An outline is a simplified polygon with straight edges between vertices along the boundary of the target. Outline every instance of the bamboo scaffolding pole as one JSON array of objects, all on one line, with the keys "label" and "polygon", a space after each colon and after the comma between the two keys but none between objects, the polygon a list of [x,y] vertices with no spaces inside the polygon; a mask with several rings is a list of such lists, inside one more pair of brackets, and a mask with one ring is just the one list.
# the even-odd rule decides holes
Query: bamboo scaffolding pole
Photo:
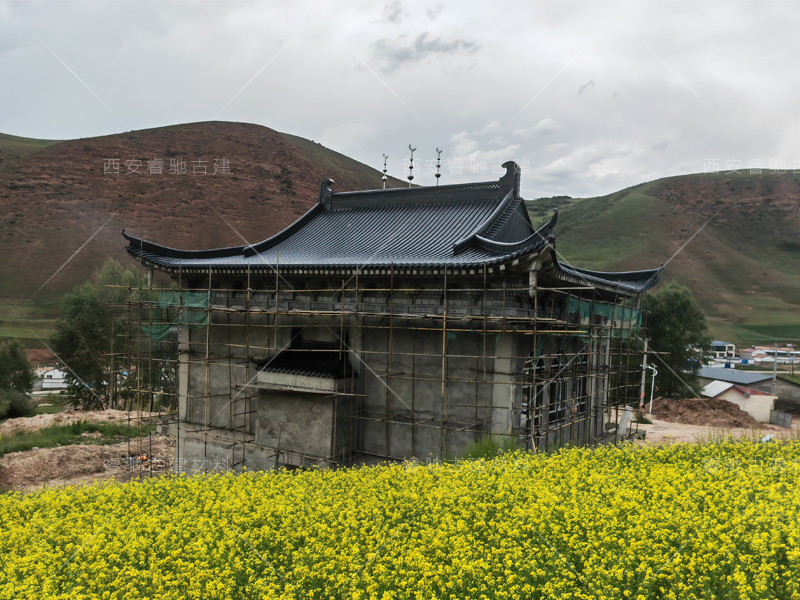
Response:
[{"label": "bamboo scaffolding pole", "polygon": [[[447,273],[445,269],[444,275],[443,296],[442,345],[441,364],[441,414],[442,422],[446,424],[448,411],[447,406],[446,383],[446,372],[447,366],[446,361],[447,349],[447,305],[448,301],[447,294]],[[440,456],[445,457],[447,449],[447,443],[446,430],[443,429],[440,438]]]},{"label": "bamboo scaffolding pole", "polygon": [[207,303],[206,310],[207,316],[206,331],[205,354],[205,387],[204,418],[204,432],[203,443],[204,453],[203,457],[204,461],[204,472],[207,471],[208,451],[208,431],[210,415],[210,405],[209,401],[210,385],[210,331],[212,318],[211,315],[211,291],[212,287],[211,280],[211,268],[208,271],[208,278],[209,284],[207,294]]},{"label": "bamboo scaffolding pole", "polygon": [[[385,395],[386,401],[386,414],[391,414],[391,400],[390,396],[391,388],[391,371],[393,343],[393,313],[390,309],[389,326],[387,334],[386,371],[386,391]],[[394,265],[392,262],[390,277],[390,289],[389,304],[392,310],[394,305],[393,301],[394,297],[393,289],[394,281]],[[387,460],[389,456],[390,440],[390,432],[388,420],[385,429],[385,452]]]}]

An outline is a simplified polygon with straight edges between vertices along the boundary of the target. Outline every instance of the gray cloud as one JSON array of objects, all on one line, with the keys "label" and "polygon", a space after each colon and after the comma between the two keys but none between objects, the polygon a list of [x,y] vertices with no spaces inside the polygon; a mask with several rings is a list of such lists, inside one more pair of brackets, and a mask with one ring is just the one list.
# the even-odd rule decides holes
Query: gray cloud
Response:
[{"label": "gray cloud", "polygon": [[444,7],[440,4],[428,8],[426,12],[427,16],[428,16],[429,20],[433,20],[437,18],[441,13]]},{"label": "gray cloud", "polygon": [[384,7],[383,14],[383,21],[394,24],[399,24],[408,17],[408,13],[403,6],[401,0],[396,0],[387,3]]},{"label": "gray cloud", "polygon": [[414,65],[434,56],[445,56],[475,53],[480,47],[478,43],[464,39],[455,39],[444,41],[441,37],[431,38],[429,32],[423,32],[410,42],[403,36],[395,40],[380,39],[372,44],[372,55],[379,63],[382,71],[389,73],[403,66],[407,67]]},{"label": "gray cloud", "polygon": [[[401,176],[409,142],[423,166],[443,147],[441,184],[494,179],[498,160],[528,161],[521,179],[525,197],[601,195],[662,176],[702,172],[705,159],[729,160],[782,159],[790,169],[800,156],[800,116],[795,108],[800,82],[788,75],[800,12],[799,3],[698,3],[690,16],[668,1],[656,0],[611,15],[603,3],[518,3],[510,13],[479,3],[433,0],[423,4],[334,0],[324,3],[301,0],[290,3],[194,3],[177,0],[134,11],[128,3],[90,3],[68,0],[43,4],[0,1],[0,133],[47,139],[73,139],[210,119],[254,123],[324,143],[358,160],[382,169],[382,153],[390,154],[389,173]],[[40,37],[114,112],[109,111],[30,31]],[[415,182],[434,185],[436,179],[423,168]],[[486,161],[487,172],[470,171],[472,162]],[[456,160],[464,163],[461,172],[450,166]]]},{"label": "gray cloud", "polygon": [[562,128],[550,117],[543,119],[536,125],[529,128],[515,129],[511,134],[517,137],[528,138],[537,135],[549,135],[555,133]]}]

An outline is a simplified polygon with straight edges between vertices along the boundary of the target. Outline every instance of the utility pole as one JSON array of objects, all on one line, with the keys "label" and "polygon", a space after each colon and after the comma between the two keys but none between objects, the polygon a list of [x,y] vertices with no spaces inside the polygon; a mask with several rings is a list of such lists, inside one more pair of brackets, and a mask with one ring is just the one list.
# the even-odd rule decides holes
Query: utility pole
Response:
[{"label": "utility pole", "polygon": [[642,368],[642,379],[640,389],[640,398],[639,409],[641,410],[644,404],[645,396],[646,375],[647,363],[647,356],[648,340],[649,339],[645,338],[644,343],[643,361]]},{"label": "utility pole", "polygon": [[775,348],[774,352],[773,375],[772,390],[772,394],[775,395],[776,393],[777,368],[778,345],[776,341],[774,348]]}]

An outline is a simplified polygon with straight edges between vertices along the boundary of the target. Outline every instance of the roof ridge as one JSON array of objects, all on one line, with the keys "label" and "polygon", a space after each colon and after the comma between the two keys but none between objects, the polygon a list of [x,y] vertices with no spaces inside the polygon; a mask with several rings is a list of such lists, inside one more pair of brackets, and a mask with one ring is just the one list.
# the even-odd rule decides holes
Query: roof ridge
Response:
[{"label": "roof ridge", "polygon": [[491,214],[468,235],[460,239],[453,243],[453,254],[459,254],[465,250],[475,241],[477,237],[483,235],[505,211],[514,199],[514,190],[510,190]]},{"label": "roof ridge", "polygon": [[[482,236],[491,239],[495,239],[496,237],[511,220],[512,217],[523,201],[521,198],[517,198],[508,204],[505,210],[492,225]],[[531,225],[531,233],[535,231],[535,228]]]},{"label": "roof ridge", "polygon": [[331,196],[342,198],[353,196],[359,197],[363,197],[375,195],[387,196],[400,195],[414,195],[436,193],[447,193],[453,191],[469,191],[477,189],[486,190],[493,189],[499,189],[500,185],[497,181],[453,184],[438,186],[420,186],[366,190],[356,190],[341,192],[333,192]]}]

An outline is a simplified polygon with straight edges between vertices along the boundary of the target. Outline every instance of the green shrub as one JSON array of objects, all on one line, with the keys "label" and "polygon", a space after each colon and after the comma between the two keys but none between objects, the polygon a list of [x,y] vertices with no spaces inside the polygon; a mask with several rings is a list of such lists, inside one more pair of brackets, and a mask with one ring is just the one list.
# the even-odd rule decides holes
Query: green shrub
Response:
[{"label": "green shrub", "polygon": [[4,419],[33,416],[35,411],[27,396],[21,393],[10,390],[0,390],[0,419]]},{"label": "green shrub", "polygon": [[512,452],[520,448],[517,438],[503,435],[501,443],[497,441],[496,437],[488,435],[484,435],[470,445],[467,451],[465,458],[470,459],[479,459],[483,458],[487,459],[494,458],[504,452]]}]

